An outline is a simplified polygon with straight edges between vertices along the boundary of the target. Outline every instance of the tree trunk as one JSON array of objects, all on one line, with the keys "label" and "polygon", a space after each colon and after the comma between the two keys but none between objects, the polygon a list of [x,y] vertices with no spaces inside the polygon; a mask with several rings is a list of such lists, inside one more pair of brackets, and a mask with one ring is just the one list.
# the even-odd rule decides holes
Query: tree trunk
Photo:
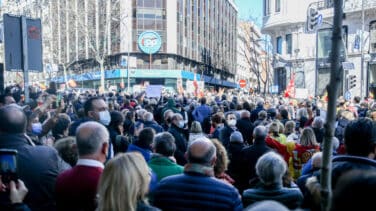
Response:
[{"label": "tree trunk", "polygon": [[66,26],[66,63],[69,63],[70,61],[70,30],[69,15],[70,17],[69,10],[69,1],[67,1],[65,2],[66,10],[65,12],[66,16],[65,14],[66,24],[65,22]]},{"label": "tree trunk", "polygon": [[104,59],[100,59],[102,60],[98,60],[98,61],[100,65],[101,81],[100,79],[101,83],[101,86],[102,90],[99,90],[102,91],[102,93],[104,93],[106,89],[105,88],[105,80],[104,65]]},{"label": "tree trunk", "polygon": [[321,207],[323,211],[329,211],[331,204],[332,191],[331,182],[331,173],[332,165],[331,161],[332,151],[332,138],[334,134],[334,127],[336,115],[336,102],[338,95],[338,89],[340,85],[343,78],[343,70],[340,65],[340,47],[342,43],[342,4],[343,0],[334,1],[334,7],[333,28],[331,56],[330,60],[331,62],[331,68],[330,83],[327,87],[329,103],[328,104],[327,121],[326,119],[325,129],[322,166],[321,173],[321,197],[322,195]]},{"label": "tree trunk", "polygon": [[85,30],[85,58],[88,59],[89,57],[89,40],[88,35],[89,37],[88,22],[88,0],[85,0],[84,2],[85,12],[84,16],[85,18],[85,22],[84,26]]}]

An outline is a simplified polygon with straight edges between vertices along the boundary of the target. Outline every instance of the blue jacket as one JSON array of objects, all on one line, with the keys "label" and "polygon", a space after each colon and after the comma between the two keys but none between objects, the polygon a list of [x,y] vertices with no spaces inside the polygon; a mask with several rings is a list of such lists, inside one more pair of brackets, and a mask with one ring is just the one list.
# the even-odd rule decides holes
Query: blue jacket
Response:
[{"label": "blue jacket", "polygon": [[213,177],[207,176],[197,173],[189,173],[185,172],[184,174],[171,176],[162,179],[158,185],[154,193],[154,205],[159,208],[165,211],[172,210],[242,210],[242,205],[240,196],[237,190],[232,186],[224,182]]},{"label": "blue jacket", "polygon": [[199,122],[202,123],[203,123],[204,119],[209,116],[211,115],[211,110],[209,106],[205,105],[201,105],[199,106],[194,110],[192,114],[194,118],[194,120]]},{"label": "blue jacket", "polygon": [[152,153],[150,150],[146,149],[140,147],[135,145],[136,144],[130,144],[128,147],[127,153],[128,152],[138,152],[142,154],[145,159],[146,163],[147,162],[150,160]]}]

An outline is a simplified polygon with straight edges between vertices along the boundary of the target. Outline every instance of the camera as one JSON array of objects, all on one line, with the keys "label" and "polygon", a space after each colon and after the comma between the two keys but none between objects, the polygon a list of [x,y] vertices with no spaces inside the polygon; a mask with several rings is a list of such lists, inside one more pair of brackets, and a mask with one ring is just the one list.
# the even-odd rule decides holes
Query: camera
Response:
[{"label": "camera", "polygon": [[3,183],[7,184],[12,180],[16,182],[18,180],[17,171],[17,150],[9,149],[0,149],[0,171],[1,179]]}]

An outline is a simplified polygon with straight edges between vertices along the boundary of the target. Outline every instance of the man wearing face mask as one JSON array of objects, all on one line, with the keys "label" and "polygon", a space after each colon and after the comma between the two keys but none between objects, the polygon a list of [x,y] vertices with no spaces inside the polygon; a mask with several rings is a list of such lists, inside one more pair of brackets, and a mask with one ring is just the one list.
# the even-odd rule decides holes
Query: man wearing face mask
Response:
[{"label": "man wearing face mask", "polygon": [[184,156],[185,153],[187,148],[187,140],[186,136],[188,132],[188,130],[184,129],[185,125],[184,120],[181,114],[177,113],[174,113],[171,119],[171,125],[169,129],[168,130],[174,137],[175,138],[176,150],[174,155],[176,160],[179,165],[185,165],[187,161],[186,160]]},{"label": "man wearing face mask", "polygon": [[221,130],[219,135],[219,139],[226,148],[227,149],[229,145],[230,141],[230,137],[233,132],[236,131],[237,131],[236,122],[237,124],[237,119],[235,113],[233,113],[229,112],[231,113],[226,113],[225,118],[226,120],[224,126]]},{"label": "man wearing face mask", "polygon": [[95,121],[100,123],[104,125],[104,126],[108,126],[111,121],[111,117],[109,111],[108,112],[108,107],[106,103],[102,98],[98,97],[93,97],[89,99],[84,103],[84,117],[79,119],[78,120],[73,122],[69,129],[69,136],[75,136],[77,127],[85,122],[90,121]]},{"label": "man wearing face mask", "polygon": [[[106,103],[103,98],[97,97],[92,97],[87,100],[84,104],[84,117],[79,119],[79,120],[73,122],[69,129],[69,136],[74,136],[76,135],[76,131],[77,129],[82,123],[90,121],[94,121],[98,122],[107,127],[110,124],[111,120],[111,116]],[[109,146],[108,159],[112,157],[114,153],[113,152],[112,146],[111,142],[109,142]]]}]

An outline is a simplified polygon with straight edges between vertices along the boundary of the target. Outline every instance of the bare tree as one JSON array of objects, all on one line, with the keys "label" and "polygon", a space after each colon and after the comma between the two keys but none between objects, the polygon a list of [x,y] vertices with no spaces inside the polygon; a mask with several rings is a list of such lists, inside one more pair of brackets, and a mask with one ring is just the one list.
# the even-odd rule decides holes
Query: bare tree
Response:
[{"label": "bare tree", "polygon": [[260,59],[259,59],[261,55],[257,52],[258,44],[257,44],[259,37],[256,36],[252,29],[253,22],[245,22],[245,24],[241,24],[240,27],[244,34],[244,46],[240,46],[241,50],[245,57],[247,63],[249,64],[251,73],[254,74],[257,80],[257,88],[260,92],[261,88],[261,82],[263,85],[264,89],[263,93],[265,94],[270,73],[269,74],[270,70],[271,69],[267,68],[269,62],[265,60],[266,65],[265,66],[266,68],[262,68],[263,66],[259,64],[261,63]]}]

